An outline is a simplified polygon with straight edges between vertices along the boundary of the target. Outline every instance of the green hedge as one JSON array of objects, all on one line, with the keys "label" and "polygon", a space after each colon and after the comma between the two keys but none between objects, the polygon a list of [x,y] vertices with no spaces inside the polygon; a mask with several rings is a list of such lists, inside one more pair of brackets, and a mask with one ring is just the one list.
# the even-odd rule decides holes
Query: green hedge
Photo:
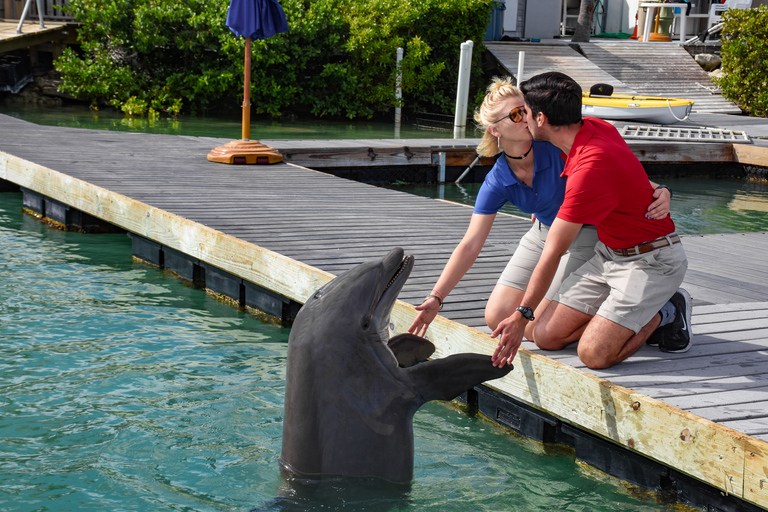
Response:
[{"label": "green hedge", "polygon": [[725,12],[723,18],[722,46],[721,51],[723,76],[715,81],[721,87],[726,98],[737,103],[740,107],[751,116],[768,117],[768,54],[768,6],[762,5],[756,8],[741,10],[732,9]]},{"label": "green hedge", "polygon": [[[396,47],[403,47],[403,102],[408,109],[453,113],[461,42],[475,40],[470,103],[482,97],[485,81],[480,72],[481,43],[491,15],[492,0],[283,0],[290,31],[253,44],[251,88],[252,111],[277,116],[288,112],[303,115],[371,118],[376,113],[391,111],[395,103]],[[62,90],[97,105],[107,103],[130,114],[201,112],[223,107],[237,107],[242,103],[244,39],[235,37],[225,24],[229,2],[222,0],[70,0],[70,10],[83,25],[79,32],[80,49],[68,48],[55,63],[63,78]]]}]

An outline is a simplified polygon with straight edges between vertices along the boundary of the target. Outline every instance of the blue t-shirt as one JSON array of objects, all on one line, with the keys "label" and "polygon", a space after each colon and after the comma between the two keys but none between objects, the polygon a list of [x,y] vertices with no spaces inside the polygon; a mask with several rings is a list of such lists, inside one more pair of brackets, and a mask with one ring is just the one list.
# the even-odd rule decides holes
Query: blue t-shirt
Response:
[{"label": "blue t-shirt", "polygon": [[482,214],[496,214],[506,202],[510,202],[523,212],[536,215],[537,219],[547,226],[552,224],[564,199],[566,178],[561,176],[565,164],[561,150],[547,142],[533,142],[534,156],[534,175],[532,188],[522,184],[512,172],[503,153],[486,177],[478,193],[473,213]]}]

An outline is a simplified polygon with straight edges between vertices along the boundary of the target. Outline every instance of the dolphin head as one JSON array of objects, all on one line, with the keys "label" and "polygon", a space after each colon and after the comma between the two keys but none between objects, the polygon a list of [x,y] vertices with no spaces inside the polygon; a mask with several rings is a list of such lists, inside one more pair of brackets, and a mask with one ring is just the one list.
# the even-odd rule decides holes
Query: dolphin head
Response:
[{"label": "dolphin head", "polygon": [[367,338],[373,336],[386,343],[388,336],[389,318],[395,302],[414,265],[413,255],[404,256],[403,248],[395,248],[381,260],[363,263],[337,277],[316,291],[305,303],[296,319],[294,327],[309,320],[317,329],[319,319],[333,323],[332,328],[346,331],[356,331]]}]

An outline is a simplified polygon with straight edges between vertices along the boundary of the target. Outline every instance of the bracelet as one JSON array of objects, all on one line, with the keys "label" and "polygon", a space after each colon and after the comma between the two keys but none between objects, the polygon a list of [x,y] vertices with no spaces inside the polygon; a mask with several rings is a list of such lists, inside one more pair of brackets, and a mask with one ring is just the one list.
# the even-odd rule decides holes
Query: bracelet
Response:
[{"label": "bracelet", "polygon": [[670,195],[670,200],[672,197],[672,193],[671,188],[667,185],[665,185],[661,184],[663,185],[658,185],[655,190],[663,189],[667,189],[669,191]]},{"label": "bracelet", "polygon": [[442,293],[435,289],[433,289],[431,293],[436,295],[439,296],[440,300],[443,301],[445,300],[445,296]]},{"label": "bracelet", "polygon": [[438,295],[433,294],[429,294],[422,302],[422,304],[431,298],[435,298],[439,303],[439,307],[438,311],[442,310],[444,302]]}]

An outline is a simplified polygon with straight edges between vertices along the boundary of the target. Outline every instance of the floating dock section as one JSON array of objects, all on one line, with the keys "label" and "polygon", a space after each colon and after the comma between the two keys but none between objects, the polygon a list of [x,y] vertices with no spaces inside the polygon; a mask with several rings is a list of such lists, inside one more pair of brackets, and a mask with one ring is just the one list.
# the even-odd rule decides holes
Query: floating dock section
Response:
[{"label": "floating dock section", "polygon": [[[243,305],[251,305],[289,321],[306,298],[334,276],[363,261],[380,257],[397,245],[416,256],[416,266],[393,312],[391,330],[404,333],[415,315],[414,307],[430,288],[466,228],[472,208],[365,185],[289,163],[266,166],[230,166],[206,161],[206,153],[226,140],[42,127],[0,115],[0,180],[23,189],[25,206],[63,225],[105,223],[130,232],[137,257],[172,270]],[[577,457],[606,472],[659,491],[674,493],[681,501],[709,510],[748,511],[768,508],[768,288],[764,255],[768,249],[768,233],[684,237],[691,264],[686,284],[697,301],[694,311],[695,346],[686,354],[663,354],[647,346],[623,364],[599,373],[580,367],[574,350],[543,354],[529,344],[517,356],[513,373],[467,393],[464,398],[474,408],[508,428],[542,441],[572,445]],[[500,214],[477,264],[455,292],[427,333],[437,348],[436,358],[463,352],[492,353],[496,344],[483,329],[481,308],[529,221]],[[440,151],[440,142],[402,145],[401,141],[356,146],[397,159]],[[333,151],[334,141],[324,141],[306,155]],[[282,152],[297,155],[301,152],[284,141]],[[716,150],[735,159],[732,145]],[[697,158],[689,147],[688,158]],[[697,402],[711,404],[698,409]]]}]

